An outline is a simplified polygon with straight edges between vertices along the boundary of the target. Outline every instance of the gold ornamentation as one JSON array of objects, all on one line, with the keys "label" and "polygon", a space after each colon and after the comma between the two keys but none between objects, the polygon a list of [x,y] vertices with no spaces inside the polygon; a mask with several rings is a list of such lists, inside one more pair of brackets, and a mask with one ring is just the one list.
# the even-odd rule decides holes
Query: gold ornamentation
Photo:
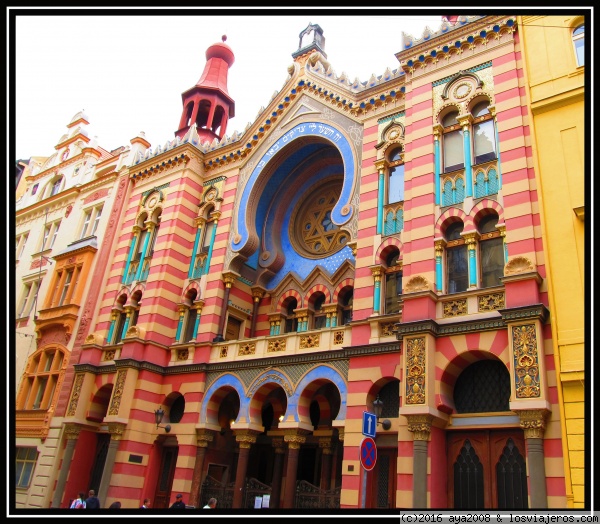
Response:
[{"label": "gold ornamentation", "polygon": [[177,360],[179,361],[183,361],[188,360],[189,356],[189,351],[186,347],[185,349],[178,349],[177,352]]},{"label": "gold ornamentation", "polygon": [[537,343],[536,329],[534,324],[529,324],[525,325],[512,327],[512,334],[515,370],[515,389],[517,398],[525,398],[540,397],[541,392],[540,390]]},{"label": "gold ornamentation", "polygon": [[114,360],[116,352],[116,350],[112,349],[111,350],[107,350],[103,351],[103,356],[102,360],[105,361],[110,361]]},{"label": "gold ornamentation", "polygon": [[534,267],[530,260],[526,257],[522,256],[517,256],[509,261],[506,265],[504,273],[507,275],[523,273],[534,271]]},{"label": "gold ornamentation", "polygon": [[114,422],[108,424],[108,430],[110,434],[111,438],[111,440],[121,440],[124,434],[125,429],[125,425],[121,423],[114,423]]},{"label": "gold ornamentation", "polygon": [[301,336],[300,339],[300,343],[299,345],[300,349],[314,348],[319,346],[319,343],[320,339],[319,335],[308,335],[306,336]]},{"label": "gold ornamentation", "polygon": [[256,346],[254,343],[247,343],[239,347],[238,352],[238,356],[251,355],[255,354]]},{"label": "gold ornamentation", "polygon": [[482,295],[478,297],[478,311],[481,312],[492,311],[505,308],[505,298],[504,293],[494,293],[487,295]]},{"label": "gold ornamentation", "polygon": [[433,416],[425,414],[420,414],[418,415],[407,415],[408,423],[408,431],[413,432],[413,439],[416,441],[428,441],[431,433],[431,429],[433,418]]},{"label": "gold ornamentation", "polygon": [[253,395],[257,391],[259,387],[265,383],[269,382],[273,382],[279,384],[284,390],[289,397],[292,397],[293,391],[290,385],[285,378],[276,373],[269,373],[262,376],[251,385],[248,390],[249,395]]},{"label": "gold ornamentation", "polygon": [[468,311],[467,306],[467,299],[459,299],[457,300],[448,301],[443,303],[443,317],[455,317],[457,316],[466,315]]},{"label": "gold ornamentation", "polygon": [[228,347],[226,346],[221,346],[219,352],[219,354],[220,358],[224,358],[227,357]]},{"label": "gold ornamentation", "polygon": [[426,291],[430,289],[430,285],[426,278],[422,276],[418,275],[411,278],[407,284],[405,288],[405,293],[410,293],[420,291]]},{"label": "gold ornamentation", "polygon": [[334,334],[334,344],[337,345],[343,344],[344,340],[344,331],[335,331]]},{"label": "gold ornamentation", "polygon": [[396,332],[395,322],[388,322],[386,323],[381,323],[379,324],[380,336],[394,336]]},{"label": "gold ornamentation", "polygon": [[124,390],[125,381],[127,373],[127,370],[119,370],[117,375],[117,379],[115,384],[114,391],[110,407],[108,413],[110,415],[118,415],[120,404]]},{"label": "gold ornamentation", "polygon": [[406,398],[407,404],[425,404],[425,337],[418,338],[408,339],[407,343],[406,386]]},{"label": "gold ornamentation", "polygon": [[524,435],[526,439],[533,438],[543,438],[546,424],[545,421],[549,413],[546,409],[540,410],[519,410],[518,412],[520,419],[520,425],[524,431]]},{"label": "gold ornamentation", "polygon": [[283,339],[279,339],[269,340],[267,350],[267,352],[274,352],[285,351],[286,349],[286,338],[281,338]]},{"label": "gold ornamentation", "polygon": [[468,96],[472,89],[472,85],[468,83],[462,83],[458,85],[454,91],[454,97],[457,99],[462,99]]},{"label": "gold ornamentation", "polygon": [[77,440],[79,437],[80,432],[82,428],[78,425],[72,424],[66,424],[65,427],[64,434],[66,439],[69,440]]},{"label": "gold ornamentation", "polygon": [[74,383],[73,387],[73,391],[66,416],[74,416],[76,412],[77,404],[81,394],[81,390],[84,378],[84,374],[82,372],[81,374],[77,374]]}]

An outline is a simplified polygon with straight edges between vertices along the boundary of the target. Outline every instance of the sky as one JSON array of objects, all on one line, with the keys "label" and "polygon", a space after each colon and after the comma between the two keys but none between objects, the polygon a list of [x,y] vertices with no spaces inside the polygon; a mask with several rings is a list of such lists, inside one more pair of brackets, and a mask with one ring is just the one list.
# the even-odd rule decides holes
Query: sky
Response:
[{"label": "sky", "polygon": [[337,76],[345,72],[351,80],[367,81],[372,75],[381,76],[388,67],[392,70],[399,66],[395,54],[401,50],[402,31],[420,39],[426,26],[436,32],[442,24],[440,10],[387,10],[380,8],[356,10],[344,7],[344,15],[335,14],[340,10],[309,9],[285,12],[262,8],[254,8],[241,14],[239,9],[212,11],[198,10],[182,15],[178,9],[157,12],[150,9],[75,11],[64,9],[19,11],[16,18],[14,46],[9,46],[8,53],[14,53],[14,71],[10,70],[9,91],[14,87],[16,115],[13,128],[16,159],[53,155],[56,143],[68,130],[66,126],[74,115],[83,110],[89,119],[88,134],[108,151],[127,144],[142,131],[153,149],[173,139],[182,113],[181,93],[194,86],[201,76],[206,62],[205,53],[208,47],[225,37],[236,58],[228,74],[228,92],[235,102],[235,116],[228,122],[227,135],[243,131],[249,122],[254,122],[261,108],[267,106],[274,93],[282,88],[288,76],[287,69],[293,62],[292,53],[298,49],[300,32],[313,22],[323,29],[327,58]]}]

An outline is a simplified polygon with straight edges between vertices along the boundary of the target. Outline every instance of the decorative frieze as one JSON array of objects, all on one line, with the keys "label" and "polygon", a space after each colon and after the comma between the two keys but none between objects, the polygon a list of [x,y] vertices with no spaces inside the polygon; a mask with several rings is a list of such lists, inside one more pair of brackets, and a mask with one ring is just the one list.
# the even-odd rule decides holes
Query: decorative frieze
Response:
[{"label": "decorative frieze", "polygon": [[447,301],[442,303],[443,309],[443,317],[446,318],[460,316],[468,314],[467,299],[459,299],[457,300]]},{"label": "decorative frieze", "polygon": [[512,327],[512,335],[514,366],[515,388],[517,398],[529,398],[540,397],[540,383],[536,327],[533,323]]},{"label": "decorative frieze", "polygon": [[299,345],[300,349],[316,348],[319,347],[320,340],[320,336],[318,334],[314,335],[310,335],[302,336],[301,335]]},{"label": "decorative frieze", "polygon": [[276,352],[285,351],[286,349],[286,339],[284,338],[279,338],[281,339],[277,339],[269,340],[268,343],[267,352]]},{"label": "decorative frieze", "polygon": [[124,391],[125,381],[127,373],[127,370],[118,370],[117,377],[111,402],[110,407],[108,413],[110,415],[118,415],[120,404]]},{"label": "decorative frieze", "polygon": [[425,366],[426,362],[425,357],[425,337],[420,337],[407,340],[406,369],[406,400],[407,404],[425,404]]},{"label": "decorative frieze", "polygon": [[240,345],[240,346],[238,350],[238,356],[242,356],[251,355],[255,354],[256,350],[256,344],[254,343],[247,343]]},{"label": "decorative frieze", "polygon": [[77,406],[81,393],[82,386],[84,379],[84,374],[81,373],[76,375],[73,387],[73,390],[66,416],[74,416],[76,413]]},{"label": "decorative frieze", "polygon": [[478,296],[478,312],[484,312],[493,311],[505,308],[505,297],[504,293],[492,293]]}]

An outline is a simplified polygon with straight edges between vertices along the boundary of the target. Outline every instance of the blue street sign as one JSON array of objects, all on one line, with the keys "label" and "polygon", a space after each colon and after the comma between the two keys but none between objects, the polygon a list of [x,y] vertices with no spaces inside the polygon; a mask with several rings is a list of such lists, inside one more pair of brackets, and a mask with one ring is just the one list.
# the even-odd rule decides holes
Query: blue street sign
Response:
[{"label": "blue street sign", "polygon": [[362,434],[369,437],[375,437],[376,435],[377,418],[375,414],[365,411],[363,413],[363,421]]},{"label": "blue street sign", "polygon": [[375,442],[371,437],[365,437],[361,443],[360,450],[360,456],[361,464],[365,470],[369,471],[373,469],[376,463],[377,459],[377,450]]}]

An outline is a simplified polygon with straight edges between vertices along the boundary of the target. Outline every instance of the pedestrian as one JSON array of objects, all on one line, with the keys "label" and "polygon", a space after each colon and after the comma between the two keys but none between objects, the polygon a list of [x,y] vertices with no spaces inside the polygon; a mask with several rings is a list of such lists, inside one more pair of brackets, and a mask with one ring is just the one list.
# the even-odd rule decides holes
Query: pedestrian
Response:
[{"label": "pedestrian", "polygon": [[150,500],[149,498],[145,498],[142,505],[139,507],[142,509],[148,509],[150,505]]},{"label": "pedestrian", "polygon": [[88,497],[85,501],[85,505],[86,509],[100,509],[100,503],[99,499],[95,496],[95,492],[92,488],[90,491],[89,489]]},{"label": "pedestrian", "polygon": [[109,509],[121,509],[121,502],[119,501],[114,501],[109,507]]},{"label": "pedestrian", "polygon": [[170,507],[170,509],[185,509],[185,504],[183,501],[183,497],[180,493],[176,495],[176,500]]},{"label": "pedestrian", "polygon": [[86,509],[85,494],[84,492],[79,492],[78,497],[74,499],[71,505],[70,504],[70,509]]},{"label": "pedestrian", "polygon": [[216,507],[217,503],[217,499],[213,497],[214,498],[210,498],[207,503],[203,508],[204,509],[213,509]]}]

